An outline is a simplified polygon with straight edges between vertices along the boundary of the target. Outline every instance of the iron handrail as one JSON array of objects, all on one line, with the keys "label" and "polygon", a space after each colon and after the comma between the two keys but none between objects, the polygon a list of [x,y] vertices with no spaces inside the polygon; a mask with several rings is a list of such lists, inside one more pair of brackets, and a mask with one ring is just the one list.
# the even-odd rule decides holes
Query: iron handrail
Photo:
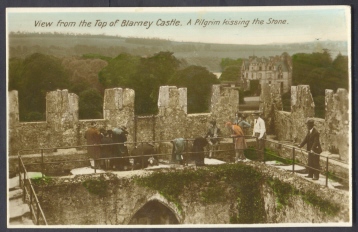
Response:
[{"label": "iron handrail", "polygon": [[[317,155],[320,157],[325,157],[326,159],[326,170],[321,169],[317,169],[307,165],[305,165],[302,163],[297,163],[300,164],[306,168],[308,167],[316,171],[323,172],[325,171],[326,183],[325,182],[326,187],[328,187],[329,171],[329,157],[327,156],[322,156],[321,154],[313,152],[314,151],[308,151],[302,148],[298,147],[294,145],[291,145],[280,143],[276,141],[268,139],[262,139],[268,142],[279,144],[285,146],[289,148],[292,148],[292,157],[293,167],[292,172],[294,172],[295,158],[296,155],[295,154],[296,149],[300,151],[302,155],[308,156],[309,153]],[[349,182],[349,179],[335,175],[333,175],[333,176],[346,182]],[[346,163],[336,160],[334,161],[342,164],[346,164]],[[277,156],[275,157],[279,157],[283,159],[289,160],[288,158],[282,157],[281,156]],[[304,154],[303,152],[307,153],[308,154]],[[269,155],[275,156],[271,154]]]},{"label": "iron handrail", "polygon": [[[94,147],[110,145],[131,145],[131,144],[156,143],[171,142],[174,140],[163,140],[155,141],[147,140],[149,141],[143,140],[145,141],[135,142],[125,142],[121,143],[101,144],[94,144],[88,145],[70,146],[50,147],[43,147],[31,149],[22,149],[17,152],[19,153],[28,151],[41,150],[53,150],[62,149],[77,148],[81,148]],[[239,136],[231,137],[233,136],[225,137],[221,136],[223,137],[215,137],[215,139],[226,139],[224,138],[230,139],[239,137],[252,138],[256,138],[252,136]],[[192,138],[188,138],[190,139],[185,139],[185,141],[193,141],[196,139]],[[211,139],[211,137],[208,137],[208,139]],[[27,155],[25,154],[24,154],[22,155]]]},{"label": "iron handrail", "polygon": [[[41,216],[46,226],[47,225],[48,225],[46,218],[42,209],[31,181],[31,178],[29,178],[28,173],[26,169],[26,167],[23,162],[20,155],[18,156],[19,160],[19,182],[20,186],[23,190],[24,194],[23,195],[23,199],[25,202],[25,196],[29,196],[30,198],[30,202],[29,202],[31,214],[36,221],[36,224],[39,225],[40,223],[40,216]],[[31,198],[34,198],[36,207],[37,207],[37,215],[35,215],[33,204],[33,199]],[[23,173],[24,177],[22,181],[21,177],[21,170],[23,170]],[[31,186],[29,190],[26,186],[26,181],[28,181],[28,185]]]},{"label": "iron handrail", "polygon": [[[152,141],[130,142],[119,143],[103,144],[84,145],[76,146],[72,146],[56,147],[48,148],[26,149],[18,151],[18,153],[26,151],[41,150],[42,159],[41,163],[31,163],[34,164],[39,164],[44,165],[42,164],[58,163],[62,163],[65,161],[55,162],[43,162],[43,151],[46,150],[64,149],[73,148],[101,147],[103,146],[126,145],[135,144],[135,145],[147,143],[156,143],[171,142],[174,140],[162,140],[158,141]],[[267,139],[262,139],[268,142],[279,144],[285,147],[292,148],[292,159],[293,163],[292,172],[294,172],[295,166],[295,151],[297,150],[306,156],[308,155],[302,152],[306,152],[305,150],[296,146],[282,143],[273,140]],[[113,157],[100,158],[94,160],[117,159],[122,159],[139,158],[149,156],[147,157],[154,156],[165,156],[173,154],[171,153],[160,153],[158,154],[143,155],[135,156]],[[238,137],[253,138],[258,138],[254,136],[231,136],[229,137],[215,137],[220,140],[225,139],[234,139]],[[198,152],[192,152],[188,151],[186,145],[186,150],[184,154],[190,155]],[[187,146],[189,141],[194,141],[193,137],[185,140]],[[71,160],[71,162],[85,162],[88,160]],[[326,168],[326,177],[328,180],[328,164]],[[344,178],[334,175],[333,175],[342,180],[348,180]],[[216,150],[216,152],[230,151],[228,150]],[[285,159],[287,158],[280,156],[276,156],[280,158]],[[324,171],[321,169],[314,169],[318,171]],[[340,163],[345,164],[345,163],[335,160],[335,161]],[[329,157],[326,157],[328,163],[329,161]],[[307,168],[311,166],[302,165]],[[319,155],[321,155],[316,153],[310,152]],[[206,154],[209,151],[205,151]],[[326,179],[326,184],[328,181]]]}]

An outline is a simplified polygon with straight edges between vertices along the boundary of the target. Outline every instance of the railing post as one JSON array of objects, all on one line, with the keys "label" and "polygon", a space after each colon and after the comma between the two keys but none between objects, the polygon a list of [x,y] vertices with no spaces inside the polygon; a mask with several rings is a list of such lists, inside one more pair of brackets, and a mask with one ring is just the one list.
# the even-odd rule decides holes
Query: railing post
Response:
[{"label": "railing post", "polygon": [[144,167],[144,155],[143,157],[144,153],[144,149],[143,142],[141,142],[142,153],[141,156],[141,169],[145,168]]},{"label": "railing post", "polygon": [[22,173],[24,173],[23,176],[23,202],[25,202],[26,187],[26,178],[25,171]]},{"label": "railing post", "polygon": [[37,219],[37,225],[41,224],[40,223],[39,221],[40,215],[40,209],[39,204],[40,203],[36,202],[37,210],[37,217],[36,215]]},{"label": "railing post", "polygon": [[32,205],[33,193],[34,192],[30,191],[30,208],[29,206],[31,215],[33,214],[32,209]]},{"label": "railing post", "polygon": [[133,135],[134,138],[135,146],[137,142],[137,115],[135,115],[134,118],[134,137]]},{"label": "railing post", "polygon": [[292,166],[292,171],[294,174],[295,168],[295,147],[293,147],[292,152],[292,163],[293,161]]},{"label": "railing post", "polygon": [[265,134],[262,139],[264,144],[263,147],[262,152],[263,158],[263,162],[265,165],[265,155],[266,141],[266,136],[264,139]]},{"label": "railing post", "polygon": [[186,139],[186,147],[185,145],[186,152],[186,156],[184,157],[186,157],[183,161],[183,166],[188,166],[189,155],[188,150],[188,139]]},{"label": "railing post", "polygon": [[95,156],[93,160],[94,160],[94,173],[96,173],[97,165],[97,161]]},{"label": "railing post", "polygon": [[44,176],[43,172],[44,174],[44,160],[43,153],[43,149],[41,149],[41,167],[42,179]]},{"label": "railing post", "polygon": [[19,182],[19,187],[22,188],[21,177],[21,162],[20,155],[18,155],[18,168]]},{"label": "railing post", "polygon": [[[233,143],[234,157],[234,162],[235,164],[237,160],[236,159],[236,148],[235,141],[235,137],[232,138]],[[210,149],[212,149],[211,146]]]},{"label": "railing post", "polygon": [[328,171],[328,166],[329,158],[327,155],[326,160],[326,187],[328,187],[328,176],[329,172]]}]

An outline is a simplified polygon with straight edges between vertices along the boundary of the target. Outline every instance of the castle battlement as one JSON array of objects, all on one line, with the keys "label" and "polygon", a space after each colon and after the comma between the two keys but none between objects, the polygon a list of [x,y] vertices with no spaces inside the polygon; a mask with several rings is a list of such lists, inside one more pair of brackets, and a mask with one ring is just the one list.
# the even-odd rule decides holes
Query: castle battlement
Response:
[{"label": "castle battlement", "polygon": [[209,121],[215,118],[218,122],[218,126],[223,128],[225,122],[233,118],[235,113],[238,109],[239,93],[237,88],[225,87],[218,85],[214,85],[210,108],[211,112],[204,114],[187,114],[187,89],[173,86],[161,86],[159,91],[158,104],[158,114],[144,117],[139,117],[134,114],[135,98],[135,91],[131,89],[115,88],[105,90],[103,110],[103,119],[79,120],[78,113],[78,96],[65,90],[59,90],[48,92],[46,96],[46,121],[33,123],[31,122],[19,122],[19,116],[18,93],[14,90],[9,92],[9,130],[10,140],[9,149],[10,155],[16,155],[19,150],[27,149],[87,145],[83,135],[92,122],[96,122],[99,128],[111,129],[123,125],[127,126],[129,132],[128,141],[133,142],[159,140],[170,140],[180,137],[195,137],[205,135]]}]

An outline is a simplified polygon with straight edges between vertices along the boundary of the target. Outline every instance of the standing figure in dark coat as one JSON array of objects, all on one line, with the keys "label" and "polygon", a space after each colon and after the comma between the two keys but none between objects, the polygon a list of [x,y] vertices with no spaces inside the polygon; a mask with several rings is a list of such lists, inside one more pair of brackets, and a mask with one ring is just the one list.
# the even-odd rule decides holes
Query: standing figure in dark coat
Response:
[{"label": "standing figure in dark coat", "polygon": [[[89,127],[85,133],[84,137],[87,141],[87,145],[101,144],[101,136],[99,131],[96,126],[97,126],[95,122],[92,122],[90,128]],[[91,162],[91,166],[94,167],[99,168],[99,162],[100,161],[96,160],[100,158],[100,146],[88,146],[87,149],[89,157],[94,160],[94,161],[93,165]]]},{"label": "standing figure in dark coat", "polygon": [[[124,157],[128,156],[128,150],[126,145],[128,132],[126,127],[124,126],[123,126],[119,128],[115,128],[111,131],[113,131],[112,137],[113,139],[113,143],[119,143],[115,145],[114,146],[114,157]],[[128,159],[120,158],[122,159],[115,159],[113,160],[113,164],[115,169],[123,169],[123,167],[129,164],[129,163]]]},{"label": "standing figure in dark coat", "polygon": [[314,122],[312,119],[308,119],[306,123],[308,131],[307,135],[299,146],[300,148],[307,144],[308,158],[308,163],[307,167],[308,171],[308,176],[307,174],[306,178],[312,178],[312,180],[318,180],[319,178],[319,173],[320,165],[319,163],[320,159],[320,155],[319,155],[322,151],[319,138],[319,133],[314,127]]},{"label": "standing figure in dark coat", "polygon": [[205,165],[204,160],[205,156],[204,151],[204,147],[208,145],[208,140],[202,137],[196,137],[193,143],[191,159],[195,161],[196,166],[203,166]]}]

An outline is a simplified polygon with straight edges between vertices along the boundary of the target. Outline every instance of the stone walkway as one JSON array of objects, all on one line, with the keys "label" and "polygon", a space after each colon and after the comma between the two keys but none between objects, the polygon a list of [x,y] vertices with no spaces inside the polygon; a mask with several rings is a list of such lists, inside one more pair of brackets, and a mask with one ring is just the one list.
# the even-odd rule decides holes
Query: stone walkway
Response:
[{"label": "stone walkway", "polygon": [[[10,217],[9,216],[10,225],[34,225],[31,219],[30,210],[28,205],[22,201],[22,189],[19,188],[19,180],[18,176],[13,178],[9,179],[8,184],[9,193],[8,191],[9,205],[8,210]],[[148,175],[156,170],[165,169],[184,169],[183,165],[169,164],[165,164],[161,163],[157,166],[147,167],[147,168],[138,170],[122,171],[108,171],[97,169],[96,172],[93,168],[87,167],[79,168],[71,170],[71,176],[63,176],[58,178],[69,178],[77,176],[75,175],[80,175],[111,172],[119,177],[130,177],[135,175],[142,176]],[[315,181],[310,178],[304,178],[308,174],[304,174],[306,168],[299,165],[295,165],[295,174],[299,176],[308,181],[321,185],[326,186],[326,177],[321,174],[319,180],[315,180]],[[284,165],[276,161],[267,161],[265,164],[273,167],[291,172],[292,170],[292,165]],[[207,165],[220,165],[226,162],[212,158],[211,159],[205,158],[204,163]],[[328,188],[339,188],[343,186],[339,183],[328,179]],[[29,172],[29,177],[32,178],[40,177],[43,175],[39,172]],[[255,162],[248,159],[239,162]],[[194,167],[194,164],[189,164],[188,167]]]},{"label": "stone walkway", "polygon": [[[72,175],[72,176],[79,175],[89,174],[110,172],[115,174],[119,177],[128,177],[136,175],[147,175],[151,173],[153,171],[163,169],[170,169],[174,168],[177,169],[181,169],[185,168],[181,165],[172,164],[160,163],[159,165],[155,166],[151,166],[144,169],[134,170],[123,171],[119,171],[111,170],[107,171],[100,169],[96,169],[96,172],[93,168],[89,167],[86,167],[73,169],[70,171]],[[211,159],[205,158],[203,162],[207,165],[219,165],[225,163],[225,162],[215,159]],[[188,167],[194,167],[195,165],[193,164],[189,164]],[[64,176],[61,178],[67,178],[70,176]]]},{"label": "stone walkway", "polygon": [[[306,178],[307,173],[305,173],[303,172],[307,169],[303,166],[297,165],[296,164],[294,168],[295,170],[295,174],[299,176],[300,176],[308,181],[325,186],[326,184],[326,176],[325,176],[321,174],[319,176],[319,180],[312,180],[312,178]],[[278,161],[266,161],[265,164],[268,165],[273,166],[277,168],[292,172],[292,165],[281,165],[283,164],[276,162]],[[328,179],[328,183],[327,187],[332,189],[334,188],[338,188],[343,187],[343,185],[330,179]]]},{"label": "stone walkway", "polygon": [[[23,192],[21,188],[19,186],[19,177],[17,176],[8,180],[8,197],[9,201],[8,208],[9,221],[9,225],[34,225],[33,221],[31,220],[31,216],[30,209],[28,204],[23,202],[22,198]],[[38,173],[34,174],[35,173],[30,173],[30,176],[34,176],[38,175]]]},{"label": "stone walkway", "polygon": [[[148,175],[153,172],[152,171],[156,170],[165,169],[185,169],[182,165],[165,164],[161,163],[157,166],[148,167],[144,169],[124,171],[107,171],[99,169],[96,170],[96,173],[103,173],[110,172],[115,174],[119,177],[130,177],[136,175],[141,175],[139,176]],[[306,168],[303,166],[295,165],[295,174],[303,178],[308,181],[321,185],[326,186],[326,177],[320,174],[319,180],[313,180],[310,178],[305,178],[306,174],[305,173]],[[279,162],[275,161],[268,161],[264,164],[272,166],[276,168],[292,172],[292,165],[285,165]],[[95,173],[94,169],[87,167],[79,168],[71,170],[72,175],[90,174]],[[227,162],[212,158],[205,158],[204,163],[207,165],[219,165]],[[328,178],[328,188],[339,188],[343,186],[343,185]],[[255,162],[248,159],[239,162]],[[194,164],[189,164],[188,167],[194,167]],[[67,176],[62,178],[69,178]]]}]

